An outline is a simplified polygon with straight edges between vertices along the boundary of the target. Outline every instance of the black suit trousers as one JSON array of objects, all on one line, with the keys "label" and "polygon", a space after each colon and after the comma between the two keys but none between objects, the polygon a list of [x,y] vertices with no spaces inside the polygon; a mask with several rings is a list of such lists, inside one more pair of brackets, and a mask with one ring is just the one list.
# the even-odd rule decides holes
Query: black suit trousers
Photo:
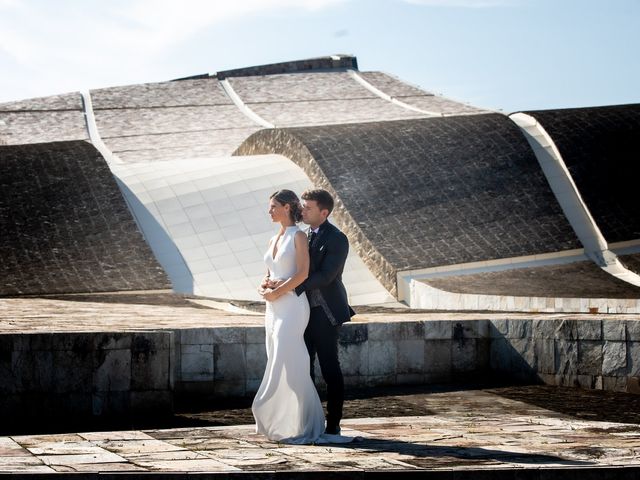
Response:
[{"label": "black suit trousers", "polygon": [[321,307],[312,307],[310,313],[310,319],[304,334],[304,338],[309,354],[311,362],[311,377],[315,380],[314,364],[316,353],[320,366],[322,375],[327,385],[327,426],[337,426],[342,417],[344,398],[344,382],[338,356],[338,335],[340,326],[335,326],[331,324]]}]

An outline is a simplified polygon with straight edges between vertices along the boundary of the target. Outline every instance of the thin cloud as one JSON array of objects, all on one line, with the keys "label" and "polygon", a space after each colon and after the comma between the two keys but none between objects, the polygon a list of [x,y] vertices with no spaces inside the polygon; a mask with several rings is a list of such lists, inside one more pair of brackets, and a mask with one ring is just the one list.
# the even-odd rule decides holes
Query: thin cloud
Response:
[{"label": "thin cloud", "polygon": [[402,0],[406,3],[417,5],[436,7],[447,7],[470,8],[483,8],[506,7],[516,6],[521,4],[523,0]]},{"label": "thin cloud", "polygon": [[[0,0],[0,71],[7,72],[0,80],[0,89],[14,89],[20,83],[10,75],[46,79],[46,91],[35,95],[56,93],[90,87],[136,82],[162,75],[158,70],[167,49],[180,46],[207,29],[248,16],[275,11],[316,11],[334,6],[350,0],[240,0],[226,1],[188,0],[114,0],[107,2],[89,2],[78,0],[47,2],[32,0]],[[26,83],[17,95],[34,96]]]},{"label": "thin cloud", "polygon": [[196,34],[206,28],[247,15],[281,9],[291,9],[315,11],[341,3],[346,0],[236,0],[229,2],[213,2],[205,0],[136,0],[128,2],[111,2],[93,3],[91,9],[86,8],[90,3],[70,1],[49,3],[8,0],[0,0],[0,48],[21,62],[28,63],[62,48],[76,55],[80,50],[92,55],[121,48],[124,53],[153,54]]}]

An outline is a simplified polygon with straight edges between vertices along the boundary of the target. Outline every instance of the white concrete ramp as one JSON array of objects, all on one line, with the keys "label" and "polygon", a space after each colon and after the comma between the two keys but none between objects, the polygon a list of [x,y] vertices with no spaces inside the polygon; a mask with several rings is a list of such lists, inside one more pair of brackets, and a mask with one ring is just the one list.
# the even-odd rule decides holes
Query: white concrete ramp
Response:
[{"label": "white concrete ramp", "polygon": [[[259,300],[256,288],[265,272],[263,257],[268,241],[276,232],[278,227],[272,223],[267,213],[269,195],[278,189],[287,188],[300,193],[313,186],[302,170],[285,157],[277,155],[183,159],[152,163],[132,163],[124,165],[112,165],[113,172],[121,183],[127,199],[142,231],[158,259],[169,275],[176,291],[222,299]],[[377,304],[395,301],[355,253],[351,253],[345,266],[344,279],[352,304]]]}]

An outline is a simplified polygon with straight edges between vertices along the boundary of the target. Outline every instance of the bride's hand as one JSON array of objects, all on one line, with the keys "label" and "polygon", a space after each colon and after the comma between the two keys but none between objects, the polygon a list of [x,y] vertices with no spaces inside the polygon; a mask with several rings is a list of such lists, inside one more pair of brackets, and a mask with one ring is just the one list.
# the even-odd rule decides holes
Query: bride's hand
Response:
[{"label": "bride's hand", "polygon": [[267,301],[272,302],[276,300],[280,296],[275,292],[276,291],[269,288],[269,289],[264,290],[262,296],[266,302]]},{"label": "bride's hand", "polygon": [[280,279],[276,280],[269,280],[267,286],[265,287],[273,290],[280,286],[283,282],[284,284],[284,280]]}]

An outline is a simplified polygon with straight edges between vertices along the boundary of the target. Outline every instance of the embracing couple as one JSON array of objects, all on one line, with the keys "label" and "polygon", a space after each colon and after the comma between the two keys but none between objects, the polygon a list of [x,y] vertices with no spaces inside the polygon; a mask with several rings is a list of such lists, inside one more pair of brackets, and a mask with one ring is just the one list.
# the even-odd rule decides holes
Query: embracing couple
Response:
[{"label": "embracing couple", "polygon": [[[290,190],[279,190],[270,197],[269,214],[274,223],[280,223],[279,233],[271,239],[264,258],[268,271],[258,290],[266,302],[265,321],[267,364],[263,379],[252,405],[257,432],[275,441],[300,444],[319,442],[348,442],[352,438],[340,436],[340,423],[344,398],[344,384],[338,357],[338,334],[340,325],[350,320],[354,313],[347,303],[347,296],[341,277],[349,247],[346,235],[326,220],[334,207],[333,197],[325,190],[316,189],[303,192],[301,204],[296,194]],[[327,408],[326,427],[324,413],[314,382],[313,364],[316,354],[327,386]],[[309,226],[308,236],[295,225],[301,220]]]}]

